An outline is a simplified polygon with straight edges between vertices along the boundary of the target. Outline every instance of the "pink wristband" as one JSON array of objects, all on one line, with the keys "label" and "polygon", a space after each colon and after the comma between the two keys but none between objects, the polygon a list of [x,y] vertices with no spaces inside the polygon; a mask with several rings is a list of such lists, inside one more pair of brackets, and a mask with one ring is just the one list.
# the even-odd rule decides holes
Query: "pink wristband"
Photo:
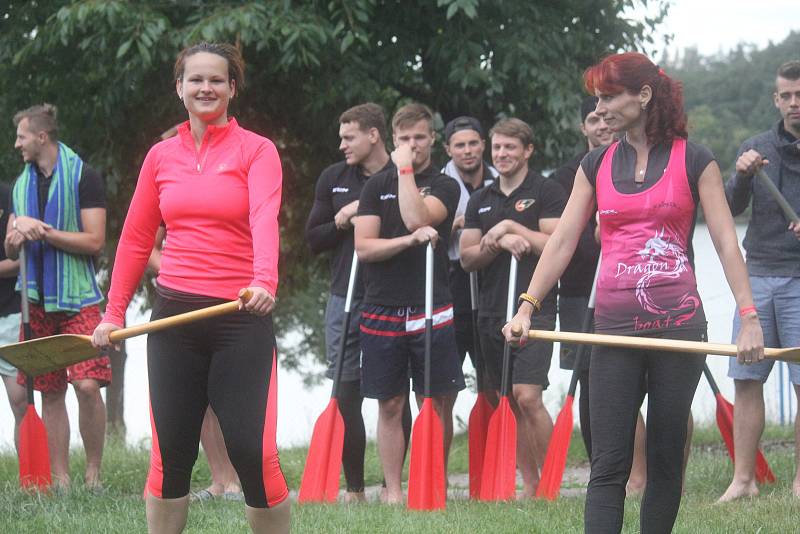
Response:
[{"label": "pink wristband", "polygon": [[744,307],[739,310],[739,316],[742,318],[748,314],[751,313],[757,313],[757,310],[755,306],[751,305],[751,306]]}]

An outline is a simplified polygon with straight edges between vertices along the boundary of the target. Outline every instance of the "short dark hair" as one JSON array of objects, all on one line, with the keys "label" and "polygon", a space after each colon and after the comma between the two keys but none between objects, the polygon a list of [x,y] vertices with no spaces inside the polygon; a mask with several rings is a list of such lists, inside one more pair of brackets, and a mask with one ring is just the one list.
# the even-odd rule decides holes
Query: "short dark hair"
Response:
[{"label": "short dark hair", "polygon": [[370,102],[351,107],[341,114],[339,118],[339,123],[341,124],[353,122],[357,123],[362,131],[367,131],[372,128],[376,128],[382,141],[385,140],[387,135],[387,127],[385,114],[383,109],[380,105]]},{"label": "short dark hair", "polygon": [[777,77],[785,79],[794,81],[800,79],[800,60],[793,60],[785,63],[780,66],[777,71]]},{"label": "short dark hair", "polygon": [[46,132],[50,141],[57,142],[58,138],[57,107],[51,104],[44,103],[40,105],[36,105],[20,111],[15,114],[13,118],[13,123],[16,128],[22,120],[27,119],[31,130],[35,133]]},{"label": "short dark hair", "polygon": [[522,143],[523,147],[527,147],[533,144],[533,130],[527,123],[517,118],[505,118],[497,122],[492,128],[489,133],[490,138],[496,134],[499,134],[519,139]]},{"label": "short dark hair", "polygon": [[586,96],[582,102],[580,111],[581,115],[581,123],[583,124],[586,120],[587,116],[591,113],[595,111],[599,99],[595,96]]},{"label": "short dark hair", "polygon": [[432,110],[426,105],[419,103],[410,103],[399,108],[395,113],[392,119],[392,127],[394,131],[400,128],[406,128],[412,126],[418,122],[424,120],[428,122],[429,128],[432,132],[434,129],[434,116]]},{"label": "short dark hair", "polygon": [[484,136],[484,132],[479,120],[470,116],[460,116],[448,122],[444,130],[445,143],[449,143],[450,139],[456,132],[464,130],[472,130],[478,133],[479,137],[483,140]]},{"label": "short dark hair", "polygon": [[244,87],[245,81],[244,73],[245,67],[244,61],[240,52],[235,46],[225,43],[216,43],[202,42],[186,48],[184,48],[178,55],[174,67],[174,74],[175,80],[182,80],[184,72],[186,59],[195,54],[203,52],[214,54],[222,57],[227,60],[228,68],[228,75],[229,81],[234,81],[237,91]]}]

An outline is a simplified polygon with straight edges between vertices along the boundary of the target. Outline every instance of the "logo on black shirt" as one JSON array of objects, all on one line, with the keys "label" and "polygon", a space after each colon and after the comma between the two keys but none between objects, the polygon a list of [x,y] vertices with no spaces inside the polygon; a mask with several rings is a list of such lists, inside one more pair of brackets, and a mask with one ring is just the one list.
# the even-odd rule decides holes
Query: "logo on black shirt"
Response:
[{"label": "logo on black shirt", "polygon": [[515,211],[521,212],[532,206],[535,202],[535,199],[519,199],[515,204]]},{"label": "logo on black shirt", "polygon": [[388,193],[380,195],[380,200],[388,200],[395,199],[398,197],[397,196],[391,193]]},{"label": "logo on black shirt", "polygon": [[349,192],[349,188],[345,187],[333,187],[331,191],[333,193],[345,193]]},{"label": "logo on black shirt", "polygon": [[420,194],[423,198],[429,196],[431,193],[431,188],[430,186],[427,186],[419,188],[419,192]]}]

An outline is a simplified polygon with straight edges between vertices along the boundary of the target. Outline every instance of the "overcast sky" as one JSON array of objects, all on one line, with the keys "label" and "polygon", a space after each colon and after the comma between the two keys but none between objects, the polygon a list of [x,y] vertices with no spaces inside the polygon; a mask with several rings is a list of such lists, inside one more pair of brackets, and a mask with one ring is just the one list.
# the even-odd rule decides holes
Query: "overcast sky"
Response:
[{"label": "overcast sky", "polygon": [[[766,46],[770,40],[775,43],[782,41],[791,30],[800,31],[800,0],[762,0],[758,1],[734,0],[673,0],[668,16],[660,26],[656,40],[657,54],[652,54],[654,58],[658,58],[664,48],[662,34],[673,33],[674,37],[668,48],[671,57],[678,50],[695,45],[702,55],[711,55],[721,50],[728,51],[740,42],[756,44],[760,48]],[[633,12],[634,17],[641,18],[646,11],[640,8]]]}]

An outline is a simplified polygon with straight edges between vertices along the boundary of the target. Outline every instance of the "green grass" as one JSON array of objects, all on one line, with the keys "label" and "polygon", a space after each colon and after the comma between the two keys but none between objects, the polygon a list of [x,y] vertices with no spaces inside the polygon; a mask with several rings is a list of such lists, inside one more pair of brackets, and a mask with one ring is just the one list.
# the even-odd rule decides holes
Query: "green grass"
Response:
[{"label": "green grass", "polygon": [[[96,495],[83,489],[79,484],[66,494],[46,496],[25,494],[18,489],[16,457],[7,450],[0,458],[0,533],[124,533],[145,531],[144,507],[141,498],[149,454],[145,446],[130,448],[111,441],[107,446],[104,462],[104,494]],[[799,531],[800,500],[791,496],[790,484],[794,469],[792,428],[772,426],[767,429],[763,448],[779,480],[776,485],[763,488],[759,498],[715,507],[714,502],[729,482],[733,468],[715,427],[697,428],[693,442],[693,450],[687,473],[686,492],[674,532],[691,534],[714,533],[785,533]],[[512,532],[555,533],[581,532],[584,497],[559,498],[555,503],[537,502],[490,504],[465,501],[449,501],[447,511],[430,513],[411,512],[402,507],[374,504],[343,506],[306,505],[293,507],[293,532],[359,533],[408,532],[459,534],[468,533],[494,534]],[[187,533],[248,532],[241,502],[216,501],[191,504]],[[297,448],[281,451],[281,460],[290,487],[297,489],[307,449]],[[455,441],[451,457],[451,472],[467,472],[467,446],[465,436],[460,434]],[[374,444],[370,443],[367,451],[366,484],[379,484],[381,477]],[[638,532],[639,499],[627,499],[624,532]],[[193,473],[193,488],[203,488],[210,480],[206,462],[199,461]],[[586,459],[578,433],[573,436],[569,465],[585,464]],[[75,449],[72,456],[72,476],[79,481],[84,466],[81,452]]]}]

